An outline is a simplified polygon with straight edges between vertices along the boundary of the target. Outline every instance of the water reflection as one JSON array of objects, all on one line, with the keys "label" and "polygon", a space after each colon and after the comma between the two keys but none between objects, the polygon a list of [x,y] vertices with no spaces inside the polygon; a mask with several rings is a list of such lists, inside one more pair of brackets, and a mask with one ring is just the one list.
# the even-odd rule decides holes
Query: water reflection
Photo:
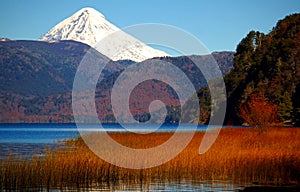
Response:
[{"label": "water reflection", "polygon": [[2,159],[9,156],[20,157],[24,158],[22,157],[40,156],[44,156],[46,152],[46,149],[50,149],[53,150],[58,149],[58,148],[63,146],[63,143],[0,143],[0,159]]},{"label": "water reflection", "polygon": [[[75,190],[84,191],[120,191],[124,192],[139,191],[151,191],[155,192],[170,191],[201,191],[205,192],[209,191],[222,192],[237,191],[241,190],[250,185],[251,184],[234,184],[230,181],[207,181],[187,180],[182,180],[178,181],[169,181],[163,182],[157,181],[153,181],[149,183],[136,183],[124,184],[126,183],[118,184],[114,184],[106,183],[98,184],[90,188],[74,189],[66,189],[66,191],[71,191]],[[56,191],[55,189],[51,191]]]}]

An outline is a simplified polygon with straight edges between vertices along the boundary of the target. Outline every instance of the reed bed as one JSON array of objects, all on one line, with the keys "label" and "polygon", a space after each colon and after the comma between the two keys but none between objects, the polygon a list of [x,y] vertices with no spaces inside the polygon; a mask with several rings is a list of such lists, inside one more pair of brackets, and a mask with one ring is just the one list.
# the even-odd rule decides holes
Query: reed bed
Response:
[{"label": "reed bed", "polygon": [[[55,150],[47,150],[45,157],[19,158],[10,156],[1,160],[0,164],[1,168],[0,181],[0,190],[20,190],[25,188],[40,190],[59,189],[63,190],[70,189],[84,189],[104,186],[112,186],[124,183],[135,183],[144,184],[154,181],[168,182],[168,181],[185,179],[198,180],[230,180],[234,182],[247,183],[252,182],[281,184],[293,182],[300,183],[300,129],[296,128],[272,128],[263,134],[259,134],[251,129],[228,128],[222,129],[219,136],[211,149],[204,154],[200,155],[198,153],[200,145],[204,132],[197,132],[188,146],[174,159],[162,165],[152,168],[140,170],[127,169],[115,166],[104,161],[99,158],[90,151],[81,138],[65,141],[65,146]],[[146,135],[142,135],[131,133],[113,133],[109,135],[120,143],[133,148],[144,148],[153,147],[166,141],[173,133],[155,133]]]}]

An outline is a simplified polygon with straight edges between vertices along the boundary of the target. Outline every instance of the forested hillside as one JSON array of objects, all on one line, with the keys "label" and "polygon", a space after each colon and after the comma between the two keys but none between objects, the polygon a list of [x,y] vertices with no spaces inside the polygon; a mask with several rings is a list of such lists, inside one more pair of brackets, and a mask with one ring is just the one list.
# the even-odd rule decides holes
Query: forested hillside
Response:
[{"label": "forested hillside", "polygon": [[[56,41],[52,42],[30,41],[11,41],[7,39],[0,43],[0,114],[0,122],[13,123],[18,123],[22,122],[26,123],[39,122],[48,123],[65,122],[63,123],[73,122],[71,93],[76,70],[87,51],[91,51],[89,46],[75,41]],[[111,61],[93,49],[96,58],[100,62],[106,63],[106,67],[101,74],[103,78],[102,82],[98,84],[96,92],[96,101],[98,116],[105,122],[111,122],[115,121],[111,108],[110,101],[110,93],[114,83],[118,76],[127,66],[136,63],[128,60],[118,61]],[[144,121],[149,118],[148,109],[150,102],[159,98],[153,93],[156,91],[165,93],[164,101],[169,109],[178,105],[171,88],[161,83],[155,83],[148,81],[142,86],[137,87],[132,95],[131,100],[132,112],[137,119]],[[207,84],[201,73],[194,70],[197,69],[189,57],[181,56],[183,57],[169,57],[155,58],[174,64],[187,74],[197,90]],[[228,73],[233,65],[233,52],[218,52],[212,54],[219,65],[223,74]],[[198,62],[205,62],[208,56],[191,56],[192,59]],[[170,114],[167,118],[167,122],[173,122],[176,115],[174,111],[170,110]],[[156,62],[156,59],[150,59],[143,62],[149,63]],[[89,116],[88,110],[83,109],[83,115]]]},{"label": "forested hillside", "polygon": [[[251,101],[251,97],[255,96],[261,98],[267,103],[274,106],[273,111],[276,110],[276,118],[279,122],[289,124],[293,123],[299,126],[300,120],[300,14],[293,14],[278,22],[276,26],[268,34],[264,34],[258,31],[250,31],[246,37],[238,44],[234,58],[234,68],[230,73],[225,76],[225,80],[228,97],[228,101],[226,123],[233,124],[242,124],[245,118],[241,118],[241,111],[245,105],[249,105]],[[264,107],[261,107],[261,114],[265,113]]]}]

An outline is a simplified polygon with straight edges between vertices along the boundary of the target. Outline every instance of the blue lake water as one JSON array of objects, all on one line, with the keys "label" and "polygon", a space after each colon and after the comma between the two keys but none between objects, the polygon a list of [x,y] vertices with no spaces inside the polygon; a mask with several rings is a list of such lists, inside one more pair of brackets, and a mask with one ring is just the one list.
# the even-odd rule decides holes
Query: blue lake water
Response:
[{"label": "blue lake water", "polygon": [[[42,143],[46,144],[53,143],[56,141],[66,139],[76,138],[79,134],[76,124],[0,124],[0,143]],[[123,132],[128,131],[121,126],[117,124],[106,124],[102,126],[106,132]],[[138,124],[136,125],[128,125],[132,130],[141,131],[141,132],[155,129],[156,125],[142,125]],[[88,132],[93,131],[99,131],[99,126],[92,124],[88,124],[84,125],[80,125],[80,129]],[[176,125],[162,125],[157,131],[175,131],[178,126]],[[192,129],[192,125],[183,125],[184,130],[188,131]],[[196,130],[204,130],[207,128],[204,126],[198,126]]]},{"label": "blue lake water", "polygon": [[[80,133],[76,125],[77,124],[0,124],[0,158],[1,158],[10,154],[26,156],[27,155],[32,155],[32,153],[37,153],[39,154],[44,152],[45,148],[53,148],[57,147],[62,144],[56,141],[70,139],[78,137]],[[158,125],[136,124],[127,125],[130,129],[138,132],[153,131],[174,131],[179,127],[176,125],[166,125],[160,126],[158,130],[155,129]],[[110,132],[123,132],[128,131],[120,125],[116,124],[104,124],[103,127],[105,131]],[[95,131],[100,132],[99,125],[93,124],[81,124],[79,128],[85,132]],[[195,125],[183,125],[183,129],[187,131],[191,130]],[[200,130],[204,130],[207,128],[204,126],[198,126],[197,129]]]}]

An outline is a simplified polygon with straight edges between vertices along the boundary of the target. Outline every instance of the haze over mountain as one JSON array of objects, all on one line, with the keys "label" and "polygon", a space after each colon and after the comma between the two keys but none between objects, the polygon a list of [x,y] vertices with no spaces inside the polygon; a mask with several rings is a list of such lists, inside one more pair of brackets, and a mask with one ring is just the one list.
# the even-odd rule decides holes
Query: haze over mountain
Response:
[{"label": "haze over mountain", "polygon": [[[115,61],[120,60],[130,60],[139,62],[147,59],[155,57],[168,56],[165,52],[154,49],[146,45],[140,41],[126,33],[121,30],[110,22],[106,20],[105,16],[96,10],[92,8],[83,8],[68,18],[59,23],[48,32],[39,39],[42,41],[67,40],[72,40],[81,42],[89,45],[94,48],[97,45],[97,50],[104,55]],[[100,42],[101,40],[104,42]],[[100,44],[96,44],[99,42]]]}]

